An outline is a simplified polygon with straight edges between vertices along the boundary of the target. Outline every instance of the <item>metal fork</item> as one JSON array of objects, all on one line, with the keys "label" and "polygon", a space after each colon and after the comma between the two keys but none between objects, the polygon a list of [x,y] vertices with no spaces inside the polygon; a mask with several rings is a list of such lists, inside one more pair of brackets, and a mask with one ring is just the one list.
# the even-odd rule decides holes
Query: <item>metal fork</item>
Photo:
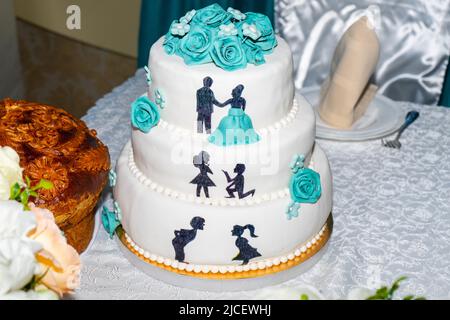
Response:
[{"label": "metal fork", "polygon": [[395,139],[390,141],[385,141],[383,138],[381,142],[383,146],[396,149],[400,149],[401,148],[401,144],[399,140],[404,131],[413,123],[419,118],[420,114],[419,112],[415,111],[410,111],[406,116],[404,124],[403,124],[399,130]]}]

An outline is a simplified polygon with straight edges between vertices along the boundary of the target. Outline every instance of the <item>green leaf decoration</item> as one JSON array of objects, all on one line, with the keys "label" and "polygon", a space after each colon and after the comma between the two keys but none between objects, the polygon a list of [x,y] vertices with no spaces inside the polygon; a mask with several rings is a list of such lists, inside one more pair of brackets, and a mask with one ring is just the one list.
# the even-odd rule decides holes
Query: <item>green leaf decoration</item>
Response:
[{"label": "green leaf decoration", "polygon": [[52,182],[44,179],[42,179],[36,186],[31,189],[34,191],[41,189],[49,190],[53,188],[54,186]]},{"label": "green leaf decoration", "polygon": [[38,198],[38,194],[39,193],[35,192],[41,189],[48,190],[52,189],[54,186],[52,182],[44,179],[41,179],[37,185],[31,188],[31,181],[29,177],[25,177],[26,185],[25,187],[21,187],[19,183],[14,184],[11,188],[10,193],[10,200],[14,200],[20,202],[24,207],[25,212],[30,210],[28,205],[30,200],[28,199],[31,197]]},{"label": "green leaf decoration", "polygon": [[21,188],[19,184],[20,183],[16,183],[11,187],[10,194],[10,200],[15,200],[19,197],[21,192]]},{"label": "green leaf decoration", "polygon": [[29,192],[29,196],[37,198],[38,196],[37,192],[30,190]]},{"label": "green leaf decoration", "polygon": [[[395,294],[398,290],[400,287],[401,282],[405,281],[408,277],[403,276],[394,281],[394,282],[390,288],[384,286],[377,290],[375,294],[367,299],[368,300],[393,300]],[[426,300],[426,298],[424,297],[416,297],[413,295],[408,295],[403,298],[403,300]]]},{"label": "green leaf decoration", "polygon": [[28,202],[29,198],[29,196],[27,192],[22,192],[20,195],[20,201],[24,207],[24,210],[27,211],[29,210]]}]

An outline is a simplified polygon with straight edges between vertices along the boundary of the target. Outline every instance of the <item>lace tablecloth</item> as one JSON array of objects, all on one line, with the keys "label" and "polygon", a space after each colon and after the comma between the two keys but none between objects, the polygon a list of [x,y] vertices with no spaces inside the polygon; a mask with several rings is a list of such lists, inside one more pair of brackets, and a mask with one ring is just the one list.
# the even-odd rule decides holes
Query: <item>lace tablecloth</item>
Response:
[{"label": "lace tablecloth", "polygon": [[[276,287],[290,287],[310,285],[321,291],[325,296],[335,299],[343,297],[354,287],[360,286],[374,288],[391,282],[403,274],[409,278],[402,286],[399,295],[414,294],[436,299],[450,299],[450,110],[445,108],[399,103],[398,107],[405,111],[415,108],[421,112],[419,120],[404,134],[402,150],[394,150],[382,147],[379,141],[353,143],[318,141],[329,156],[334,180],[334,230],[329,247],[324,256],[314,268],[299,277]],[[106,232],[101,227],[90,250],[82,256],[83,269],[81,287],[72,298],[79,299],[253,299],[258,292],[211,293],[178,288],[152,279],[131,265],[123,256],[115,240],[110,240]],[[84,119],[90,127],[96,129],[101,140],[107,144],[114,164],[131,133],[128,108],[134,99],[146,91],[145,75],[141,69],[134,77],[97,102]],[[109,192],[104,199],[110,206],[111,196]]]}]

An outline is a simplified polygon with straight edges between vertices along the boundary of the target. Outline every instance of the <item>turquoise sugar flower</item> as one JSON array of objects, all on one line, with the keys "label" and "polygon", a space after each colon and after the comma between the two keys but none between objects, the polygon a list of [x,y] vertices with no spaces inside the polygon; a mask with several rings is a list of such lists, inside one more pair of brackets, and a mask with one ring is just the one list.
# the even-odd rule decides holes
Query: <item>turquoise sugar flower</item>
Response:
[{"label": "turquoise sugar flower", "polygon": [[173,23],[171,27],[171,34],[176,36],[180,36],[182,37],[186,35],[190,30],[190,25],[186,23],[181,22],[179,23]]},{"label": "turquoise sugar flower", "polygon": [[104,206],[102,212],[101,218],[103,226],[110,236],[111,240],[112,239],[114,235],[117,228],[121,225],[120,221],[116,218],[116,216],[115,212],[110,211],[106,206]]},{"label": "turquoise sugar flower", "polygon": [[227,10],[227,12],[231,14],[235,20],[240,21],[246,19],[246,14],[245,14],[238,10],[230,7]]},{"label": "turquoise sugar flower", "polygon": [[109,183],[110,187],[115,187],[116,185],[117,179],[117,175],[115,171],[111,169],[109,173]]},{"label": "turquoise sugar flower", "polygon": [[218,28],[221,24],[226,24],[231,21],[232,15],[224,10],[221,6],[216,3],[206,7],[198,10],[195,16],[192,21],[192,24],[197,25],[201,25],[210,28]]},{"label": "turquoise sugar flower", "polygon": [[144,133],[149,133],[151,129],[159,123],[160,117],[159,111],[157,105],[148,99],[148,98],[144,96],[139,98],[132,104],[131,109],[131,121],[134,128],[138,129]]},{"label": "turquoise sugar flower", "polygon": [[192,27],[190,32],[186,36],[180,40],[179,48],[178,49],[177,54],[182,57],[187,65],[200,64],[207,63],[212,61],[210,54],[210,50],[213,44],[216,37],[216,33],[211,29],[200,25],[197,25]]},{"label": "turquoise sugar flower", "polygon": [[227,25],[221,25],[219,28],[218,36],[220,37],[227,36],[236,36],[238,33],[238,31],[236,27],[233,23],[231,23]]},{"label": "turquoise sugar flower", "polygon": [[256,65],[260,65],[265,63],[264,53],[259,46],[258,46],[252,41],[247,41],[243,43],[244,52],[245,51],[248,62],[249,63]]},{"label": "turquoise sugar flower", "polygon": [[162,109],[166,108],[165,107],[165,101],[166,103],[164,96],[161,91],[160,89],[156,89],[155,92],[155,103]]},{"label": "turquoise sugar flower", "polygon": [[263,14],[257,13],[253,13],[249,12],[251,13],[247,13],[247,16],[244,22],[249,25],[255,25],[261,34],[257,39],[251,38],[255,43],[257,45],[263,50],[265,54],[270,54],[277,45],[277,41],[274,29],[273,30],[272,24],[269,18]]},{"label": "turquoise sugar flower", "polygon": [[299,216],[300,204],[301,203],[291,202],[286,211],[288,221]]},{"label": "turquoise sugar flower", "polygon": [[292,177],[289,186],[291,197],[292,200],[297,203],[316,203],[321,196],[322,191],[321,186],[320,175],[316,172],[308,168],[304,168],[297,171]]},{"label": "turquoise sugar flower", "polygon": [[261,31],[258,28],[255,24],[249,24],[244,22],[242,27],[243,29],[243,35],[246,37],[248,37],[255,41],[259,39],[262,35]]},{"label": "turquoise sugar flower", "polygon": [[292,160],[290,164],[290,169],[291,167],[293,174],[297,173],[300,169],[304,168],[304,164],[305,158],[303,155],[297,155],[294,155]]},{"label": "turquoise sugar flower", "polygon": [[149,70],[148,66],[145,66],[144,69],[146,73],[146,77],[148,85],[150,86],[152,82],[152,77],[150,69]]},{"label": "turquoise sugar flower", "polygon": [[241,41],[235,36],[228,36],[226,37],[220,37],[215,41],[211,51],[211,55],[213,60],[216,65],[225,70],[229,71],[233,71],[239,69],[245,68],[247,64],[246,54],[241,44]]},{"label": "turquoise sugar flower", "polygon": [[178,50],[180,42],[180,38],[178,37],[176,37],[170,34],[167,34],[163,43],[163,47],[165,51],[168,55],[172,55],[176,53]]},{"label": "turquoise sugar flower", "polygon": [[188,12],[181,18],[180,17],[180,22],[182,23],[189,24],[193,18],[196,14],[196,10],[194,9]]}]

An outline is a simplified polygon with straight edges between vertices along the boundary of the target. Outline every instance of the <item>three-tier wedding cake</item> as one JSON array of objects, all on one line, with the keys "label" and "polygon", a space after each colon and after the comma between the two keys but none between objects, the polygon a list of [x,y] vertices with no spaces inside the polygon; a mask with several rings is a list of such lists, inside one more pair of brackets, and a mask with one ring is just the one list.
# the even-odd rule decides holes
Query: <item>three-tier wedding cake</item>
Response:
[{"label": "three-tier wedding cake", "polygon": [[125,147],[117,163],[117,182],[114,189],[115,208],[124,230],[123,241],[132,252],[148,263],[179,274],[212,279],[240,279],[267,275],[293,267],[311,257],[323,247],[331,234],[332,184],[328,161],[322,149],[315,144],[315,115],[309,103],[294,91],[292,55],[287,43],[276,35],[268,16],[256,13],[243,13],[230,7],[227,11],[217,4],[196,11],[192,10],[171,25],[169,32],[152,46],[147,71],[148,93],[137,99],[131,108],[132,139]]}]

